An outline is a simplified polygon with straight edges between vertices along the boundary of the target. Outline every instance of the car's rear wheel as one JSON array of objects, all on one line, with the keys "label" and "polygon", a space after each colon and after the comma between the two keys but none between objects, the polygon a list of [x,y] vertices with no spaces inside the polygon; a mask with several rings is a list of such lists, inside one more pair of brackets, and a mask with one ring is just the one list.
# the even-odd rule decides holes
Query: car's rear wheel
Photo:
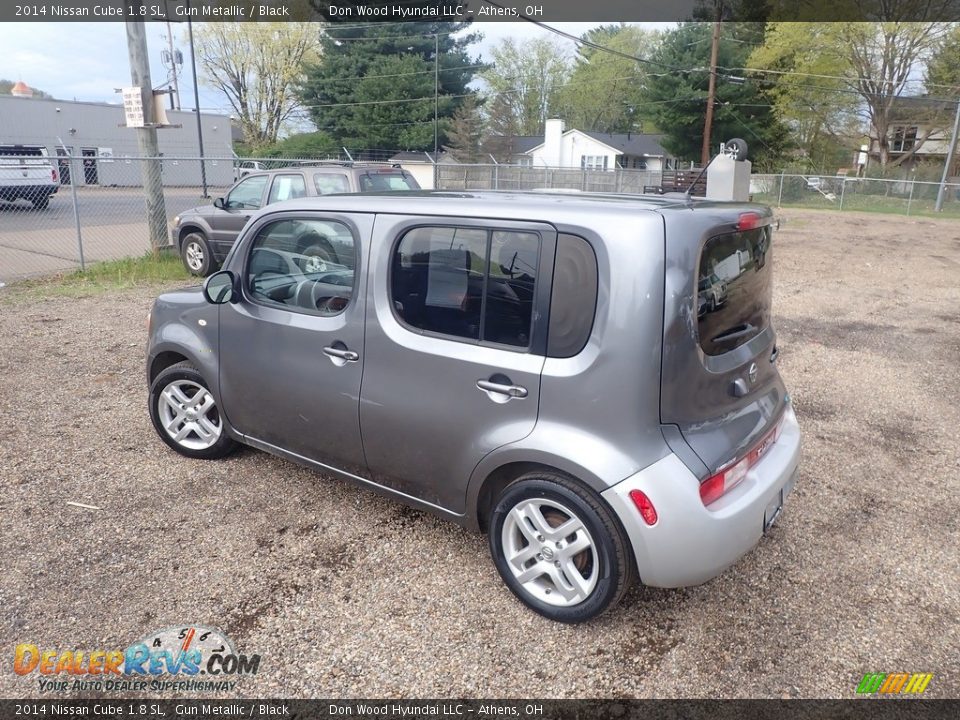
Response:
[{"label": "car's rear wheel", "polygon": [[235,448],[235,442],[227,434],[219,408],[205,381],[197,369],[185,361],[163,370],[152,383],[149,398],[151,420],[162,440],[179,453],[195,459],[215,459],[226,456]]},{"label": "car's rear wheel", "polygon": [[181,257],[185,267],[192,274],[202,277],[206,277],[214,271],[216,266],[209,243],[203,235],[197,232],[191,232],[184,237],[181,243]]},{"label": "car's rear wheel", "polygon": [[539,472],[523,476],[503,491],[491,516],[489,542],[494,562],[503,580],[515,595],[530,608],[550,619],[570,623],[581,622],[599,615],[617,604],[631,584],[634,572],[632,554],[622,526],[602,500],[569,478],[551,473]]}]

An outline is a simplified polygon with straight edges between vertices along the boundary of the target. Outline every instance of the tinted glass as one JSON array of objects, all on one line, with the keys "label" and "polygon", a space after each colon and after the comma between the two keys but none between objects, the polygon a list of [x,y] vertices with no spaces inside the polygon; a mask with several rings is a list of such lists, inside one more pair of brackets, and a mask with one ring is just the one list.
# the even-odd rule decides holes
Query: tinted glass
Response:
[{"label": "tinted glass", "polygon": [[485,263],[488,233],[484,230],[460,228],[430,228],[411,229],[398,244],[393,260],[392,275],[392,291],[394,307],[400,318],[414,328],[479,341]]},{"label": "tinted glass", "polygon": [[247,290],[256,301],[295,311],[325,316],[337,315],[346,308],[352,296],[356,263],[354,239],[348,227],[336,221],[320,220],[285,220],[272,223],[260,231],[251,247],[246,274]]},{"label": "tinted glass", "polygon": [[496,231],[492,233],[489,271],[484,316],[482,340],[495,343],[524,347],[529,347],[534,292],[539,260],[539,236],[531,233]]},{"label": "tinted glass", "polygon": [[484,230],[472,228],[417,228],[407,233],[397,246],[392,269],[392,291],[395,310],[403,321],[418,329],[466,339],[523,347],[529,347],[534,293],[538,267],[539,237],[532,233]]},{"label": "tinted glass", "polygon": [[256,209],[260,207],[263,194],[267,181],[267,176],[261,175],[249,177],[238,183],[228,195],[226,204],[228,208],[249,209]]},{"label": "tinted glass", "polygon": [[283,174],[274,176],[268,200],[269,203],[304,197],[306,196],[306,188],[304,179],[301,174]]},{"label": "tinted glass", "polygon": [[314,176],[314,182],[317,193],[321,195],[336,193],[346,193],[350,192],[350,188],[348,178],[342,174],[330,174],[316,173]]},{"label": "tinted glass", "polygon": [[419,186],[410,178],[402,173],[367,173],[360,176],[359,183],[361,191],[393,191],[412,190],[419,189]]},{"label": "tinted glass", "polygon": [[765,329],[769,322],[772,297],[771,228],[767,227],[721,235],[708,240],[703,249],[700,261],[696,302],[697,306],[699,342],[706,355],[718,355],[732,350],[747,342]]},{"label": "tinted glass", "polygon": [[585,239],[576,236],[560,234],[558,238],[551,297],[547,356],[562,358],[575,356],[584,348],[591,332],[596,310],[598,279],[597,261],[593,249]]}]

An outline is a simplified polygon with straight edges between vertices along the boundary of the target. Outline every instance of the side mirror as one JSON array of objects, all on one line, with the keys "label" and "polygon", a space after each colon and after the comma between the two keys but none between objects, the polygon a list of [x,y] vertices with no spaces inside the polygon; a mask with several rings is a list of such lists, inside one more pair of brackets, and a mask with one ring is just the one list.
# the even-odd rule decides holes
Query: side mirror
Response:
[{"label": "side mirror", "polygon": [[232,271],[226,270],[222,270],[210,275],[204,282],[202,291],[205,299],[212,304],[222,304],[236,302],[239,298],[237,277]]},{"label": "side mirror", "polygon": [[213,206],[218,209],[225,210],[226,208],[226,204],[224,198],[218,196],[213,202]]}]

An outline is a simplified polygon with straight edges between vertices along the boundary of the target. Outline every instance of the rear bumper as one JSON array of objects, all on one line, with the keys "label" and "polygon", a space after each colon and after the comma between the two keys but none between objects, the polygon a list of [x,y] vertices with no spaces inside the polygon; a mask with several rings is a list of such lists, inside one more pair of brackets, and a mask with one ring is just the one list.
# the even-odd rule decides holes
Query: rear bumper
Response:
[{"label": "rear bumper", "polygon": [[52,195],[57,193],[60,185],[48,184],[41,185],[4,185],[0,186],[0,197],[29,199],[46,195]]},{"label": "rear bumper", "polygon": [[[764,532],[766,522],[777,508],[780,499],[792,489],[800,458],[800,432],[793,409],[788,405],[779,438],[762,459],[748,471],[746,478],[736,487],[708,507],[704,507],[699,495],[699,481],[676,455],[671,454],[606,491],[602,495],[618,515],[630,539],[641,580],[646,585],[662,587],[680,587],[700,584],[714,577],[733,564],[757,544]],[[633,489],[639,489],[650,499],[657,511],[658,519],[653,526],[646,525],[628,495]]]}]

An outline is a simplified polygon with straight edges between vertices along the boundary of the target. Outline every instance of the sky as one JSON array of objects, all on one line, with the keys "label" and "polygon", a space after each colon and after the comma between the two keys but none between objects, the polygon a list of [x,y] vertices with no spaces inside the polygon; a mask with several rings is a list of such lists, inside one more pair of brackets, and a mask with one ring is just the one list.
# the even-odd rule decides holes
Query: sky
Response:
[{"label": "sky", "polygon": [[[131,84],[125,30],[123,22],[69,23],[0,23],[0,79],[21,80],[31,87],[41,89],[58,99],[120,103],[114,89]],[[530,23],[489,22],[475,24],[471,30],[481,32],[484,38],[471,49],[486,59],[491,48],[502,38],[511,36],[518,39],[549,35],[549,32]],[[163,23],[148,23],[147,38],[151,63],[151,78],[155,88],[166,82],[167,72],[161,61],[161,51],[167,47],[167,25]],[[189,65],[190,59],[185,26],[174,23],[175,44],[184,55],[184,67],[178,78],[182,108],[194,108],[193,87]],[[221,94],[206,86],[200,80],[200,105],[202,110],[230,113],[229,105]],[[556,27],[577,36],[599,23],[552,23]],[[573,42],[557,38],[563,43]]]}]

